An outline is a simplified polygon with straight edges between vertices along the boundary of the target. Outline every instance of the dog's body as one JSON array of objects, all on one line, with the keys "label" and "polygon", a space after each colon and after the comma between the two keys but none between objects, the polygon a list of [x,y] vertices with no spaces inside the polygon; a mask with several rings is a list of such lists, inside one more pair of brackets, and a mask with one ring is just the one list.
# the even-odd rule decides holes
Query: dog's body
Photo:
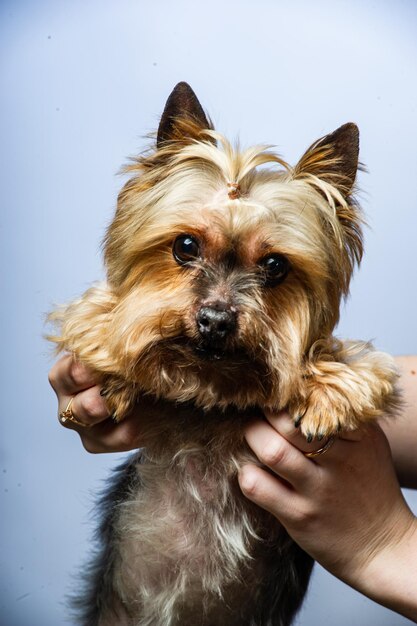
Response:
[{"label": "dog's body", "polygon": [[[94,564],[95,575],[89,578],[90,593],[83,599],[85,624],[116,625],[225,625],[236,626],[289,624],[305,593],[312,564],[311,559],[292,542],[277,522],[257,507],[250,505],[240,492],[236,482],[236,466],[247,454],[236,435],[242,424],[242,417],[236,414],[227,418],[214,412],[207,416],[209,423],[201,427],[200,419],[180,410],[160,424],[162,439],[148,450],[134,457],[120,471],[120,478],[111,493],[107,494],[104,505],[109,507],[102,529],[102,550]],[[168,444],[163,434],[167,428],[170,432]]]},{"label": "dog's body", "polygon": [[[330,436],[340,429],[351,429],[396,409],[398,398],[393,360],[362,343],[342,343],[332,337],[341,298],[347,294],[352,270],[362,253],[360,214],[352,196],[358,161],[358,130],[350,123],[312,145],[294,169],[260,146],[240,153],[212,129],[189,85],[180,82],[168,100],[158,132],[157,150],[128,168],[135,174],[120,193],[117,213],[104,242],[109,282],[88,291],[82,298],[55,315],[63,325],[55,341],[94,370],[103,383],[109,408],[119,420],[146,396],[167,402],[162,409],[157,403],[142,410],[141,425],[145,449],[123,469],[119,482],[104,501],[106,512],[102,528],[103,547],[90,575],[89,594],[83,598],[85,626],[192,626],[260,626],[289,624],[303,597],[311,569],[311,559],[292,542],[276,520],[247,501],[240,492],[236,478],[239,465],[252,458],[241,434],[247,418],[264,408],[287,409],[308,439]],[[268,163],[279,164],[279,171],[260,167]]]}]

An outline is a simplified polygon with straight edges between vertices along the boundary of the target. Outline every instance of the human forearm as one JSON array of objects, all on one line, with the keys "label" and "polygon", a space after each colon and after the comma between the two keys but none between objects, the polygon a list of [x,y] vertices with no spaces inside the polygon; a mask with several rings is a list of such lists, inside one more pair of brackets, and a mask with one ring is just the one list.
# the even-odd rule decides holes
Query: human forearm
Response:
[{"label": "human forearm", "polygon": [[378,428],[373,427],[341,434],[325,454],[307,460],[300,450],[306,450],[306,441],[295,431],[286,415],[268,415],[268,423],[258,421],[249,426],[246,433],[248,443],[260,461],[271,469],[272,473],[251,464],[242,468],[239,478],[242,490],[246,496],[275,515],[298,544],[333,574],[372,599],[412,619],[417,621],[417,521],[402,495],[394,469],[387,440]]},{"label": "human forearm", "polygon": [[410,518],[401,537],[391,537],[384,549],[380,544],[373,557],[358,571],[345,581],[373,600],[417,622],[417,518]]},{"label": "human forearm", "polygon": [[417,489],[417,370],[417,356],[404,356],[395,358],[400,372],[400,383],[403,393],[403,408],[398,418],[391,420],[381,420],[381,425],[389,441],[397,474],[402,487]]}]

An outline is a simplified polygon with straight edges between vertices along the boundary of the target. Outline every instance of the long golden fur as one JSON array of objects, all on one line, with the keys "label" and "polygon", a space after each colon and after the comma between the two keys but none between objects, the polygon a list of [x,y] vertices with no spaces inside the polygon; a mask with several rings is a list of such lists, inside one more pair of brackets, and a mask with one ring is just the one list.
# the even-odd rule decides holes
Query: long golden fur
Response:
[{"label": "long golden fur", "polygon": [[[395,409],[398,402],[394,361],[363,342],[341,342],[333,337],[341,299],[347,295],[352,271],[362,256],[361,213],[353,195],[358,160],[358,130],[352,123],[315,142],[293,168],[264,145],[241,150],[212,129],[191,89],[181,82],[171,95],[161,121],[157,147],[124,168],[132,176],[119,194],[117,212],[104,241],[107,282],[89,289],[80,299],[51,315],[61,329],[53,339],[60,350],[66,350],[94,370],[101,379],[110,411],[120,421],[145,394],[168,402],[166,418],[143,417],[145,450],[134,468],[142,484],[129,491],[112,521],[111,580],[104,583],[108,598],[87,624],[105,624],[288,624],[304,590],[288,588],[284,568],[296,568],[292,544],[276,522],[247,503],[237,490],[236,469],[248,455],[241,433],[246,414],[255,408],[288,409],[304,434],[311,439],[354,428]],[[203,308],[228,313],[234,331],[207,343],[196,320]],[[274,596],[293,595],[292,608],[276,608],[276,600],[261,598],[262,579],[275,569],[270,557],[283,560]],[[264,260],[278,258],[288,262],[288,273],[278,285],[267,285]],[[198,254],[181,264],[172,252],[177,238],[187,236],[198,245]],[[253,606],[260,601],[272,605],[259,613]],[[307,560],[301,571],[310,571]]]}]

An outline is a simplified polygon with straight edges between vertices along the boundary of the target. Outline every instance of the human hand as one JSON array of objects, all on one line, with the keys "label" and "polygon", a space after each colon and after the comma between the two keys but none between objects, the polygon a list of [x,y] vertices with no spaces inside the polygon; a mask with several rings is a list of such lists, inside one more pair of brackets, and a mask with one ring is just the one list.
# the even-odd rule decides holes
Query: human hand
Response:
[{"label": "human hand", "polygon": [[239,481],[243,493],[250,499],[276,516],[296,542],[330,572],[377,601],[413,619],[417,618],[417,594],[414,588],[417,577],[417,522],[403,498],[393,467],[389,445],[381,429],[376,424],[354,432],[342,433],[324,454],[309,459],[302,453],[313,448],[294,427],[287,414],[268,414],[265,421],[252,422],[246,429],[247,442],[258,458],[270,471],[253,464],[246,465],[240,470]]},{"label": "human hand", "polygon": [[141,438],[140,421],[135,411],[119,423],[115,423],[110,416],[104,399],[100,394],[100,387],[91,372],[83,365],[75,360],[72,355],[67,354],[56,362],[49,373],[49,381],[58,398],[58,413],[62,412],[68,405],[69,401],[73,397],[71,408],[74,415],[83,426],[70,421],[65,422],[65,427],[76,431],[79,435],[85,449],[91,453],[114,452],[122,452],[141,447]]}]

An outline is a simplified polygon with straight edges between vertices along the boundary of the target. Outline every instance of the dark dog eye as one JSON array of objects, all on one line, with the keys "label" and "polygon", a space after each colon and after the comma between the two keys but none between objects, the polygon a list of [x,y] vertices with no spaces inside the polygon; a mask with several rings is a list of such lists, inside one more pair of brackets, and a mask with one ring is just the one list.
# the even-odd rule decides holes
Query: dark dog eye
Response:
[{"label": "dark dog eye", "polygon": [[278,254],[273,254],[263,258],[259,263],[263,271],[266,286],[275,286],[285,279],[290,269],[290,264],[288,260],[285,256]]},{"label": "dark dog eye", "polygon": [[188,263],[194,260],[200,256],[200,249],[198,241],[194,237],[190,235],[179,235],[175,240],[173,246],[173,255],[176,261],[181,265]]}]

